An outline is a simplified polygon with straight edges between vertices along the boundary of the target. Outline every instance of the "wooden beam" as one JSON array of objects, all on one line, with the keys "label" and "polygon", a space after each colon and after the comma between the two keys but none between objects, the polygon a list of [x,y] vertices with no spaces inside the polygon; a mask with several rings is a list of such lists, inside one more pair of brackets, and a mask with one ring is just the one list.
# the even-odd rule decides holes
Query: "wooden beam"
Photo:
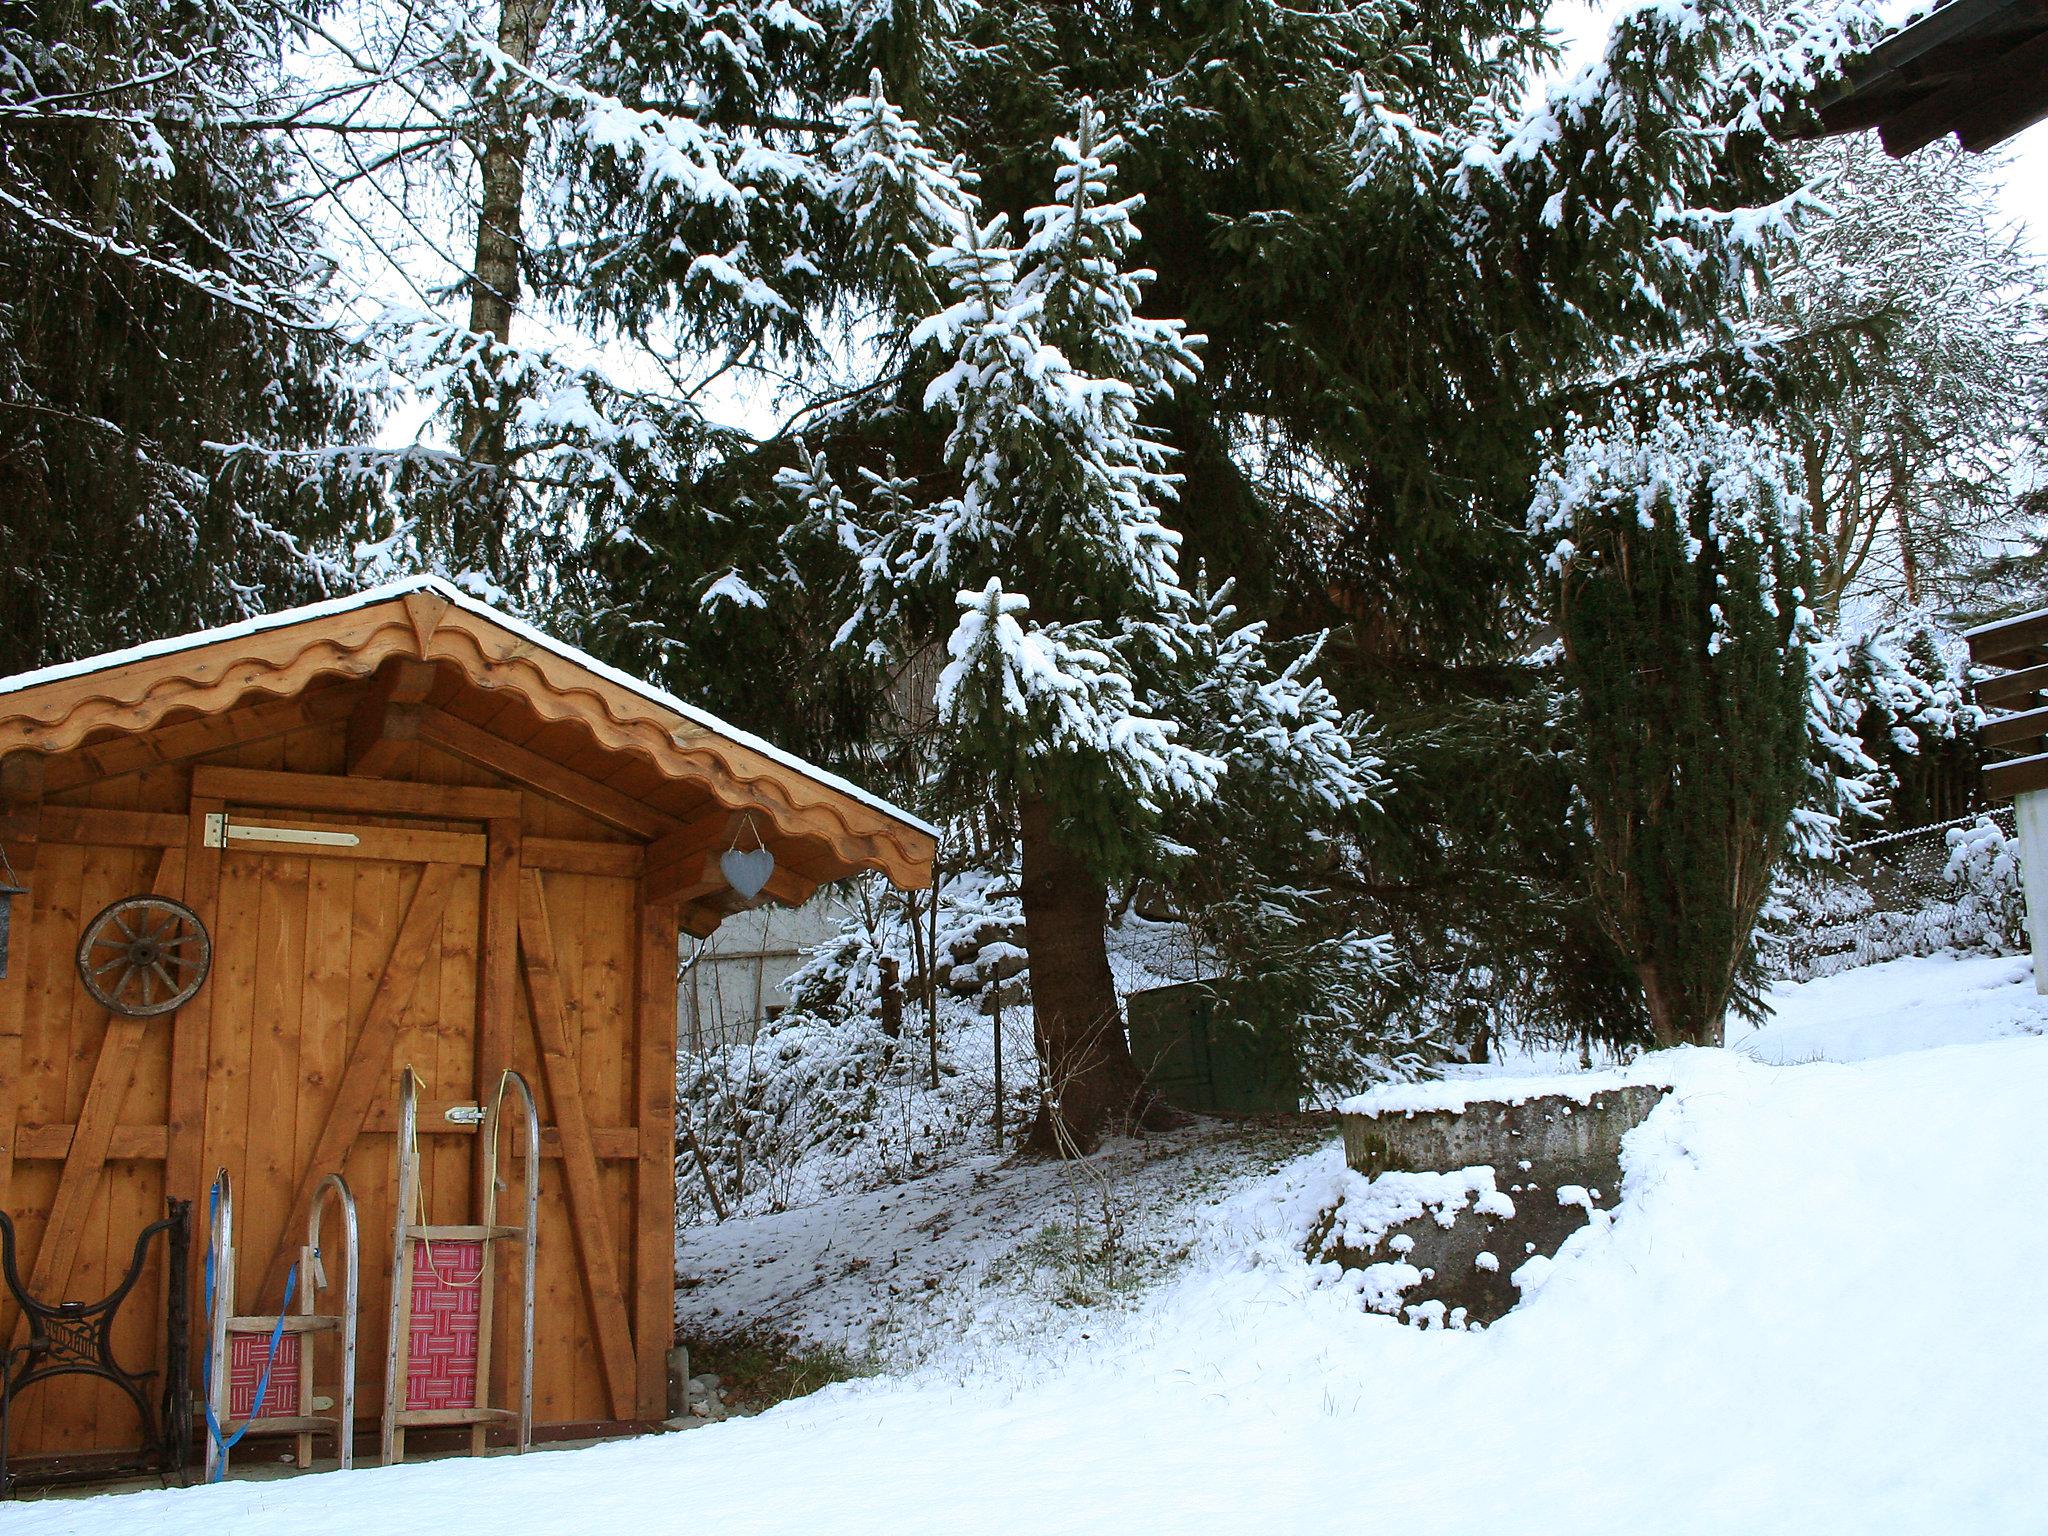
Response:
[{"label": "wooden beam", "polygon": [[426,701],[437,681],[438,670],[434,663],[400,658],[387,661],[370,680],[349,719],[345,753],[346,772],[351,776],[378,777],[394,768],[406,747],[417,740]]},{"label": "wooden beam", "polygon": [[551,929],[540,875],[528,870],[521,879],[520,948],[531,1013],[551,1104],[564,1146],[564,1184],[601,1365],[615,1417],[630,1418],[636,1395],[635,1354],[611,1228],[606,1213],[576,1055],[568,1036]]},{"label": "wooden beam", "polygon": [[439,709],[428,708],[419,723],[421,739],[465,761],[488,770],[543,795],[569,805],[610,826],[646,841],[678,831],[681,825],[671,817],[588,776],[573,771],[548,758],[497,737],[485,729]]},{"label": "wooden beam", "polygon": [[[195,1210],[202,1209],[206,1092],[214,986],[209,982],[174,1017],[172,1026],[165,1180],[166,1196],[193,1200]],[[204,834],[207,816],[224,813],[223,802],[194,796],[189,805],[183,902],[193,909],[210,933],[218,931],[218,900],[222,849],[206,847]]]},{"label": "wooden beam", "polygon": [[745,813],[719,810],[704,815],[649,845],[645,851],[644,868],[650,876],[674,867],[698,865],[707,853],[721,853],[731,845],[748,818]]},{"label": "wooden beam", "polygon": [[204,716],[137,735],[118,736],[54,756],[47,767],[47,793],[56,794],[107,779],[271,739],[298,730],[343,719],[353,706],[355,694],[347,687],[331,687],[300,696],[272,700],[220,714]]},{"label": "wooden beam", "polygon": [[799,876],[778,864],[763,887],[762,894],[778,902],[791,907],[800,906],[810,899],[819,887],[818,881]]},{"label": "wooden beam", "polygon": [[698,904],[728,888],[715,852],[699,852],[686,860],[646,871],[641,880],[641,899],[658,904]]},{"label": "wooden beam", "polygon": [[747,813],[720,809],[704,815],[682,829],[648,846],[644,855],[641,899],[651,904],[714,905],[712,899],[730,890],[719,864],[720,855],[740,837],[749,819]]},{"label": "wooden beam", "polygon": [[[141,1041],[150,1030],[163,1027],[165,1020],[108,1015],[100,1049],[51,1203],[28,1283],[29,1292],[42,1297],[63,1297],[124,1103],[132,1085]],[[185,881],[185,849],[165,849],[150,889],[153,894],[175,898],[183,892]]]},{"label": "wooden beam", "polygon": [[[475,1090],[485,1104],[495,1095],[503,1073],[513,1065],[519,988],[519,936],[523,859],[523,824],[517,817],[496,819],[488,824],[488,859],[483,886],[482,946],[477,1004]],[[490,1153],[479,1140],[473,1161],[472,1176],[475,1211],[485,1209],[485,1184]]]},{"label": "wooden beam", "polygon": [[1979,744],[1985,748],[2026,747],[2039,750],[2035,745],[2048,731],[2048,706],[2031,709],[2001,716],[1988,721],[1978,731]]},{"label": "wooden beam", "polygon": [[46,842],[104,847],[159,848],[183,847],[187,841],[188,819],[185,815],[63,806],[45,806],[42,819],[42,840]]},{"label": "wooden beam", "polygon": [[1986,709],[2001,709],[2031,706],[2048,694],[2048,663],[2025,668],[1988,678],[1976,684],[1974,692],[1976,704]]},{"label": "wooden beam", "polygon": [[1993,799],[2010,799],[2021,793],[2033,790],[2048,789],[2048,753],[1990,765],[1983,770],[1982,785],[1987,797]]},{"label": "wooden beam", "polygon": [[523,841],[523,863],[528,868],[613,878],[637,879],[643,868],[642,848],[637,844],[592,842],[576,840],[525,837]]},{"label": "wooden beam", "polygon": [[499,817],[518,817],[521,811],[519,794],[515,791],[210,766],[193,769],[193,794],[225,800],[231,805],[368,814],[425,816],[439,819],[487,821]]},{"label": "wooden beam", "polygon": [[2030,667],[2048,662],[2048,611],[2040,611],[1969,631],[1965,637],[1973,663],[1983,666]]},{"label": "wooden beam", "polygon": [[1906,156],[1953,131],[1966,148],[1982,151],[2048,115],[2048,33],[2014,47],[2004,48],[1996,59],[1964,70],[1955,82],[1888,116],[1880,126],[1886,152],[1896,158]]},{"label": "wooden beam", "polygon": [[[228,822],[227,849],[245,854],[335,858],[358,861],[450,864],[481,869],[487,861],[487,840],[484,834],[409,827],[310,824],[304,821],[237,815]],[[356,840],[351,843],[278,841],[245,835],[267,831],[299,832],[345,832]]]},{"label": "wooden beam", "polygon": [[[393,1081],[392,1060],[397,1018],[410,999],[429,948],[438,939],[441,919],[459,871],[450,864],[423,865],[420,880],[357,1034],[333,1102],[298,1187],[283,1209],[295,1213],[306,1210],[317,1186],[330,1173],[342,1171],[349,1151],[362,1131],[372,1103],[380,1090],[390,1091]],[[302,1236],[288,1226],[263,1273],[257,1299],[279,1295]]]},{"label": "wooden beam", "polygon": [[[19,1125],[15,1133],[14,1150],[18,1159],[26,1161],[63,1161],[70,1155],[79,1129],[73,1124]],[[115,1126],[105,1155],[106,1161],[163,1161],[167,1158],[168,1128],[164,1125],[130,1125]]]},{"label": "wooden beam", "polygon": [[639,1157],[635,1185],[634,1317],[638,1371],[638,1416],[651,1419],[666,1413],[666,1353],[673,1331],[676,1190],[675,1186],[678,918],[675,906],[641,903],[636,907],[636,1101],[639,1136]]},{"label": "wooden beam", "polygon": [[[7,978],[0,978],[0,1208],[14,1213],[14,1175],[23,1153],[17,1143],[17,1127],[24,1047],[24,1016],[28,986],[27,963],[33,925],[38,844],[13,840],[8,846],[9,857],[20,883],[29,887],[27,894],[15,897],[11,915],[13,953]],[[12,1299],[4,1285],[0,1285],[0,1341],[12,1336]]]}]

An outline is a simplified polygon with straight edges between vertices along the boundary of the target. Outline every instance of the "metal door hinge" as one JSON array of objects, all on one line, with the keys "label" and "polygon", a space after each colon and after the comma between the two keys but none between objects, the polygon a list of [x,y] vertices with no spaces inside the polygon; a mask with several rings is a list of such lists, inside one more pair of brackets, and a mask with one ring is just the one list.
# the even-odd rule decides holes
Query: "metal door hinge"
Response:
[{"label": "metal door hinge", "polygon": [[223,848],[230,841],[287,845],[352,847],[360,845],[360,837],[355,833],[323,828],[300,828],[231,823],[225,813],[209,813],[205,818],[203,845],[212,848]]}]

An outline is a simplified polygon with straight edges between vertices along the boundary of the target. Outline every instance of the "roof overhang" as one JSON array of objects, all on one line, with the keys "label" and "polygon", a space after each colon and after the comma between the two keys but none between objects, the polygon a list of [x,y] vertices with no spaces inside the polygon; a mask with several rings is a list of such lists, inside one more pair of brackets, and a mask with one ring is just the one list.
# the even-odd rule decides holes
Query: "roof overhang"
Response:
[{"label": "roof overhang", "polygon": [[1887,153],[1900,158],[1953,133],[1967,150],[1986,151],[2048,116],[2048,0],[1952,0],[1889,37],[1847,72],[1847,79],[1819,104],[1820,128],[1813,137],[1878,128]]},{"label": "roof overhang", "polygon": [[[929,885],[937,833],[929,824],[844,780],[596,659],[437,578],[421,576],[360,593],[0,680],[0,759],[19,752],[62,755],[114,736],[148,732],[168,721],[220,714],[272,697],[293,697],[337,679],[368,679],[390,662],[427,662],[458,673],[476,690],[511,696],[543,722],[580,727],[595,758],[621,764],[618,778],[766,821],[765,834],[829,849],[815,860],[824,879],[874,869],[906,889]],[[662,797],[641,786],[635,792],[652,801]]]}]

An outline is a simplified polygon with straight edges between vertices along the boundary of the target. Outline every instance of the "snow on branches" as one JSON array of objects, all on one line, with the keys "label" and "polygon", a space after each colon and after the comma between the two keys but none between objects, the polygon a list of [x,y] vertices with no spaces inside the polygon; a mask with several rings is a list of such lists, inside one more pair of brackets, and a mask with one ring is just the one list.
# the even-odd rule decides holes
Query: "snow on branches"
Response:
[{"label": "snow on branches", "polygon": [[[945,303],[909,331],[909,347],[939,357],[923,403],[946,418],[951,492],[931,499],[905,478],[865,471],[866,504],[847,494],[812,449],[778,478],[800,509],[786,542],[838,548],[850,556],[850,615],[838,638],[877,654],[906,644],[943,609],[954,610],[934,703],[957,770],[981,785],[1064,784],[1082,818],[1143,864],[1170,848],[1159,827],[1171,808],[1213,800],[1231,772],[1267,774],[1325,809],[1363,806],[1380,786],[1357,721],[1347,719],[1312,671],[1315,647],[1278,661],[1261,625],[1241,625],[1225,599],[1197,597],[1180,574],[1180,540],[1161,515],[1178,482],[1144,412],[1199,375],[1198,343],[1179,322],[1138,313],[1149,273],[1128,267],[1141,199],[1113,195],[1119,138],[1100,133],[1091,108],[1074,135],[1056,140],[1055,200],[1026,214],[1024,243],[1010,245],[1002,217],[981,221],[967,190],[926,157],[897,155],[943,195],[923,200],[928,225],[957,220],[928,260],[945,285]],[[878,141],[909,143],[893,116],[871,103],[863,109]],[[904,192],[878,171],[862,180],[898,197]]]},{"label": "snow on branches", "polygon": [[[1874,816],[1878,770],[1856,734],[1862,707],[1845,692],[1836,647],[1825,640],[1805,590],[1808,507],[1797,487],[1796,466],[1782,441],[1769,431],[1701,410],[1666,405],[1645,425],[1626,419],[1578,429],[1538,482],[1529,513],[1530,532],[1549,547],[1544,564],[1569,604],[1576,573],[1630,559],[1630,546],[1646,539],[1667,544],[1711,579],[1700,632],[1707,661],[1752,639],[1744,632],[1763,620],[1804,672],[1808,740],[1807,785],[1787,821],[1788,852],[1801,861],[1829,861],[1843,838],[1845,824]],[[1754,582],[1753,594],[1739,593],[1745,566]],[[1755,611],[1745,617],[1740,602],[1750,595]]]},{"label": "snow on branches", "polygon": [[1615,13],[1601,55],[1550,87],[1520,113],[1503,113],[1489,103],[1457,120],[1425,122],[1359,75],[1348,98],[1359,192],[1407,187],[1417,200],[1436,205],[1449,235],[1477,272],[1498,269],[1503,245],[1518,252],[1502,276],[1509,282],[1541,281],[1572,306],[1607,347],[1669,345],[1686,324],[1708,319],[1743,278],[1820,206],[1769,145],[1768,130],[1804,107],[1804,92],[1882,29],[1870,0],[1794,6],[1766,22],[1732,0],[1642,0]]},{"label": "snow on branches", "polygon": [[1027,598],[1004,592],[999,578],[991,577],[982,591],[960,593],[961,618],[947,645],[950,660],[938,683],[937,702],[941,723],[962,734],[998,730],[1012,745],[1018,767],[1058,756],[1078,757],[1098,765],[1113,778],[1137,810],[1156,819],[1169,800],[1203,800],[1214,794],[1224,766],[1219,760],[1178,740],[1180,725],[1158,717],[1142,704],[1130,657],[1134,636],[1089,620],[1053,625],[1029,625]]}]

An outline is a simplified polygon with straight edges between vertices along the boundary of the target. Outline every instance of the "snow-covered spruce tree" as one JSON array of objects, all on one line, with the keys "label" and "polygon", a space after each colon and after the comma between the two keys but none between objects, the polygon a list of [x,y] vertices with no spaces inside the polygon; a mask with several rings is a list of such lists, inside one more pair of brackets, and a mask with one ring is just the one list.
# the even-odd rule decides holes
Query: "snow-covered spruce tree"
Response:
[{"label": "snow-covered spruce tree", "polygon": [[1641,427],[1625,419],[1577,432],[1540,483],[1530,511],[1531,530],[1546,548],[1552,603],[1572,698],[1575,771],[1590,841],[1587,864],[1601,919],[1638,976],[1657,1045],[1721,1043],[1726,1013],[1752,959],[1756,925],[1813,786],[1811,615],[1805,607],[1804,505],[1789,487],[1786,455],[1768,437],[1694,407],[1688,421],[1667,407]]},{"label": "snow-covered spruce tree", "polygon": [[1817,650],[1817,663],[1830,690],[1842,700],[1864,751],[1879,767],[1887,825],[1898,830],[1953,819],[1983,805],[1978,778],[1982,759],[1975,736],[1986,715],[1973,701],[1966,646],[1925,611],[1909,611],[1897,619],[1842,629]]},{"label": "snow-covered spruce tree", "polygon": [[859,511],[813,467],[786,477],[788,486],[857,548],[857,608],[841,638],[853,646],[918,647],[923,621],[948,598],[957,604],[936,699],[943,771],[953,798],[997,799],[1015,808],[1026,940],[1047,1096],[1031,1139],[1039,1150],[1067,1155],[1147,1112],[1142,1078],[1125,1041],[1105,948],[1106,882],[1168,867],[1178,849],[1165,832],[1174,811],[1217,800],[1233,773],[1249,775],[1279,759],[1333,824],[1367,802],[1376,779],[1334,702],[1304,666],[1276,671],[1262,661],[1262,637],[1182,585],[1177,537],[1160,518],[1175,481],[1143,415],[1197,375],[1197,355],[1180,322],[1139,316],[1145,273],[1127,270],[1139,198],[1112,195],[1119,139],[1103,135],[1085,105],[1075,135],[1057,141],[1056,201],[1029,211],[1022,246],[1006,244],[1006,219],[970,220],[933,258],[951,298],[911,339],[948,360],[924,398],[950,422],[946,466],[953,493],[923,504],[889,486]]},{"label": "snow-covered spruce tree", "polygon": [[240,477],[215,444],[249,439],[284,448],[327,442],[354,431],[362,401],[336,381],[339,349],[321,313],[331,271],[276,145],[237,124],[267,114],[284,84],[281,53],[297,30],[284,9],[210,3],[163,6],[92,4],[0,8],[0,527],[0,673],[54,661],[316,595],[341,572],[345,509],[298,500]]}]

